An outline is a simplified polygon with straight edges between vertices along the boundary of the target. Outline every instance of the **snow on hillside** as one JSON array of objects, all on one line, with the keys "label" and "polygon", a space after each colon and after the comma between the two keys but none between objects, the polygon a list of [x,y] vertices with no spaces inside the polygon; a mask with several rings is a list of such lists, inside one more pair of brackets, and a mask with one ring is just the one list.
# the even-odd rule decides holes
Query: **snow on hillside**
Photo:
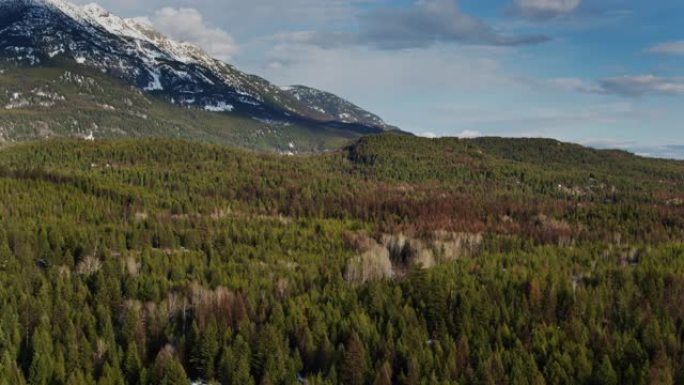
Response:
[{"label": "snow on hillside", "polygon": [[0,25],[0,54],[16,62],[33,65],[64,58],[122,79],[142,90],[154,93],[177,105],[219,112],[234,112],[264,121],[291,122],[301,118],[318,123],[336,122],[366,126],[370,129],[383,129],[387,127],[381,119],[332,94],[307,88],[308,96],[301,96],[301,88],[280,88],[261,78],[241,72],[231,65],[216,59],[199,47],[189,43],[172,40],[157,31],[143,19],[118,17],[98,4],[76,5],[64,0],[0,0],[0,15],[14,13],[14,17],[0,19],[8,25]]}]

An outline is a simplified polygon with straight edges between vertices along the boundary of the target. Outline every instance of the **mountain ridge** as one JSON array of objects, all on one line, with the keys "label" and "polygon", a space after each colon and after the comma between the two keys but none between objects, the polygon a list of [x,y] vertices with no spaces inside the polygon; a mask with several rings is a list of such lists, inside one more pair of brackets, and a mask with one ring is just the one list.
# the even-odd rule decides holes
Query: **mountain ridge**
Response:
[{"label": "mountain ridge", "polygon": [[[2,0],[0,6],[0,54],[15,65],[34,66],[49,66],[65,60],[119,79],[151,95],[159,97],[176,106],[229,114],[253,119],[269,126],[281,128],[296,124],[312,127],[324,126],[353,132],[357,135],[397,129],[378,119],[366,120],[365,115],[376,117],[362,109],[356,110],[357,116],[352,119],[322,112],[316,100],[308,99],[305,103],[300,98],[260,77],[242,72],[233,66],[214,58],[199,47],[170,39],[139,20],[118,17],[96,4],[77,6],[61,0]],[[334,96],[338,105],[353,105],[347,101],[320,90],[321,95]]]},{"label": "mountain ridge", "polygon": [[291,86],[281,87],[281,89],[291,94],[299,101],[311,106],[315,110],[324,114],[334,116],[344,123],[361,124],[382,129],[384,131],[400,130],[396,127],[390,126],[378,116],[369,112],[349,101],[331,93],[303,85],[293,85]]},{"label": "mountain ridge", "polygon": [[171,104],[153,94],[144,92],[118,79],[69,61],[57,59],[60,63],[50,66],[19,67],[0,64],[0,143],[12,143],[58,137],[92,138],[96,139],[121,138],[164,137],[227,145],[262,151],[296,154],[327,151],[343,147],[360,136],[360,127],[344,124],[313,125],[296,122],[289,124],[271,124],[266,121],[224,112],[213,112],[192,108],[182,108]]}]

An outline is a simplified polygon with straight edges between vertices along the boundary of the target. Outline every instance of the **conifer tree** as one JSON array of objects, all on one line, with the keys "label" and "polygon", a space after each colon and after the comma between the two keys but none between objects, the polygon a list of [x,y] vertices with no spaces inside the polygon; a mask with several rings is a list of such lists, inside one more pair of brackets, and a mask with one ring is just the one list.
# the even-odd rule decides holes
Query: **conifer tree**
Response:
[{"label": "conifer tree", "polygon": [[8,351],[2,352],[2,357],[0,360],[0,385],[25,385],[26,383],[24,376],[22,372],[17,366],[16,362],[12,358]]},{"label": "conifer tree", "polygon": [[373,385],[392,385],[392,370],[389,362],[385,361],[380,368],[376,375]]},{"label": "conifer tree", "polygon": [[203,333],[200,332],[196,325],[193,325],[193,341],[191,361],[199,377],[207,381],[213,379],[215,375],[215,362],[219,349],[219,345],[217,327],[215,319],[212,316]]},{"label": "conifer tree", "polygon": [[53,377],[53,347],[52,338],[49,331],[49,320],[45,315],[41,320],[32,337],[32,352],[31,363],[28,375],[28,380],[31,385],[48,385]]},{"label": "conifer tree", "polygon": [[162,385],[190,385],[190,381],[183,367],[174,355],[174,349],[168,345],[162,349],[157,356],[154,363],[154,369],[152,373],[151,383]]},{"label": "conifer tree", "polygon": [[367,368],[366,359],[366,354],[364,346],[357,333],[353,331],[348,340],[345,349],[344,358],[341,369],[341,376],[346,385],[363,385],[365,381]]},{"label": "conifer tree", "polygon": [[142,368],[142,364],[141,359],[139,355],[137,344],[135,341],[131,341],[127,347],[125,356],[123,364],[125,376],[128,385],[135,385],[139,384],[140,378],[140,373]]},{"label": "conifer tree", "polygon": [[612,365],[610,358],[606,355],[604,355],[601,361],[600,365],[597,366],[593,375],[593,383],[596,385],[618,385],[618,377]]}]

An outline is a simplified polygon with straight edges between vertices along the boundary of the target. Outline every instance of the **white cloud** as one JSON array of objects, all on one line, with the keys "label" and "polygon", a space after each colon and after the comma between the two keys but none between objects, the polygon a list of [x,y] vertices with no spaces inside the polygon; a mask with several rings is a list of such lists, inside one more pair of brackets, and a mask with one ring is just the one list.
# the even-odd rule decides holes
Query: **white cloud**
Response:
[{"label": "white cloud", "polygon": [[[464,46],[457,48],[447,44],[426,48],[395,50],[378,50],[357,46],[329,49],[323,49],[315,46],[292,44],[279,44],[271,50],[266,64],[260,61],[254,63],[250,70],[278,84],[304,84],[335,93],[379,115],[389,122],[413,133],[431,132],[441,135],[452,135],[465,129],[478,128],[459,126],[459,119],[439,120],[432,109],[441,103],[479,95],[492,95],[501,90],[525,89],[526,85],[501,68],[500,60],[509,55],[513,48]],[[266,46],[252,49],[270,49]]]},{"label": "white cloud", "polygon": [[455,136],[459,137],[457,138],[462,138],[469,139],[481,137],[483,136],[481,132],[472,130],[465,130]]},{"label": "white cloud", "polygon": [[678,41],[669,42],[658,44],[650,48],[648,52],[656,54],[671,55],[684,55],[684,40]]},{"label": "white cloud", "polygon": [[452,93],[467,89],[477,90],[494,86],[517,84],[516,80],[500,70],[499,58],[506,53],[504,48],[491,49],[474,47],[457,49],[447,49],[444,45],[423,49],[410,49],[395,51],[380,51],[362,47],[347,47],[343,49],[324,49],[313,46],[290,44],[279,44],[271,49],[269,62],[279,64],[259,69],[266,78],[273,79],[282,84],[290,84],[304,79],[309,84],[318,88],[331,90],[343,96],[351,95],[374,94],[385,99],[390,95],[410,95],[420,92],[438,93],[442,91]]},{"label": "white cloud", "polygon": [[621,140],[613,138],[587,138],[579,141],[578,143],[585,146],[590,147],[602,149],[628,149],[633,147],[639,144],[634,141],[629,141]]},{"label": "white cloud", "polygon": [[514,0],[514,10],[522,16],[533,19],[548,19],[569,14],[577,10],[581,3],[581,0]]},{"label": "white cloud", "polygon": [[[106,8],[121,16],[146,15],[151,15],[157,10],[165,7],[178,8],[191,7],[202,11],[205,19],[210,24],[223,27],[240,41],[258,36],[275,33],[273,31],[289,29],[293,24],[304,25],[310,28],[321,27],[346,23],[356,13],[358,5],[371,3],[375,0],[195,0],[95,0]],[[90,4],[93,0],[66,0],[79,4]]]},{"label": "white cloud", "polygon": [[641,75],[639,76],[627,76],[610,78],[604,79],[599,82],[600,91],[604,93],[630,97],[636,97],[655,94],[660,95],[679,95],[684,94],[684,78],[676,77],[660,77],[652,75]]},{"label": "white cloud", "polygon": [[[452,136],[463,139],[470,139],[482,137],[483,135],[481,132],[473,130],[463,130],[463,131]],[[431,139],[443,137],[442,135],[437,134],[433,132],[420,132],[415,134],[418,136]]]},{"label": "white cloud", "polygon": [[198,45],[217,58],[228,61],[239,51],[239,47],[233,38],[222,29],[207,25],[201,13],[197,10],[193,8],[177,8],[165,7],[155,12],[151,19],[143,18],[142,21],[147,20],[157,29],[161,32],[175,39],[192,43]]},{"label": "white cloud", "polygon": [[567,78],[531,82],[507,70],[503,63],[517,50],[510,48],[461,47],[457,49],[445,44],[429,48],[383,51],[360,47],[327,49],[295,44],[281,44],[271,52],[270,62],[279,64],[267,68],[261,67],[257,72],[281,84],[293,84],[304,81],[311,86],[331,91],[365,107],[404,129],[422,136],[433,134],[465,137],[486,135],[555,137],[566,140],[577,140],[597,130],[620,132],[627,137],[640,137],[647,122],[660,122],[664,120],[662,110],[655,111],[643,101],[627,99],[617,101],[607,96],[618,92],[606,82]]},{"label": "white cloud", "polygon": [[684,159],[684,145],[645,145],[636,141],[623,141],[612,139],[587,139],[579,142],[582,145],[599,149],[616,149],[628,151],[642,157],[680,159]]},{"label": "white cloud", "polygon": [[628,97],[638,97],[650,95],[684,95],[684,77],[661,77],[653,75],[639,75],[635,76],[628,76],[614,77],[602,79],[595,83],[591,83],[581,79],[573,78],[563,78],[551,79],[546,82],[551,85],[558,88],[586,93],[613,95]]},{"label": "white cloud", "polygon": [[592,84],[582,79],[576,78],[554,78],[546,81],[548,85],[552,86],[552,87],[568,91],[577,91],[587,93],[602,93],[602,90],[600,86],[595,84]]},{"label": "white cloud", "polygon": [[526,9],[538,11],[557,12],[557,13],[568,12],[575,10],[580,4],[582,0],[516,0],[516,4],[520,7]]},{"label": "white cloud", "polygon": [[431,132],[421,132],[416,134],[417,136],[425,138],[434,139],[439,137],[440,136],[435,133]]},{"label": "white cloud", "polygon": [[[447,115],[453,120],[458,119],[462,123],[472,126],[497,127],[515,127],[542,128],[546,129],[553,128],[569,128],[573,127],[600,124],[614,124],[627,117],[636,118],[633,104],[629,102],[623,103],[612,103],[589,106],[568,107],[563,105],[557,106],[530,106],[522,108],[502,108],[498,110],[491,110],[477,106],[442,107],[436,112]],[[523,133],[527,136],[538,136],[548,135],[541,131]],[[508,131],[505,135],[512,135]],[[643,114],[645,110],[638,113]],[[463,132],[468,133],[469,129]]]},{"label": "white cloud", "polygon": [[324,48],[334,48],[351,45],[367,46],[378,49],[389,50],[417,48],[426,48],[442,43],[456,43],[487,46],[516,46],[540,44],[550,40],[544,35],[526,35],[516,36],[503,34],[478,18],[465,13],[460,8],[457,0],[421,0],[408,7],[393,7],[387,6],[379,7],[360,13],[357,20],[358,30],[353,32],[345,31],[339,32],[304,31],[284,33],[276,36],[279,40],[294,43],[315,45]]}]

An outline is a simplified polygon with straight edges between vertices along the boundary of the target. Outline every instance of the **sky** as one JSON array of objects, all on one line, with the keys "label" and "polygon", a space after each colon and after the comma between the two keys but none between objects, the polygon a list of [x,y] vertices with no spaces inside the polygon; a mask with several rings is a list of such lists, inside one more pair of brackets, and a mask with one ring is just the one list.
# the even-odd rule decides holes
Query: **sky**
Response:
[{"label": "sky", "polygon": [[[98,0],[99,4],[122,17],[145,17],[160,31],[176,39],[196,43],[219,58],[280,85],[303,84],[333,92],[383,117],[387,122],[421,136],[498,136],[549,137],[601,148],[621,148],[647,156],[684,158],[684,30],[681,26],[684,2],[678,0],[221,0]],[[76,0],[84,4],[93,0]]]}]

